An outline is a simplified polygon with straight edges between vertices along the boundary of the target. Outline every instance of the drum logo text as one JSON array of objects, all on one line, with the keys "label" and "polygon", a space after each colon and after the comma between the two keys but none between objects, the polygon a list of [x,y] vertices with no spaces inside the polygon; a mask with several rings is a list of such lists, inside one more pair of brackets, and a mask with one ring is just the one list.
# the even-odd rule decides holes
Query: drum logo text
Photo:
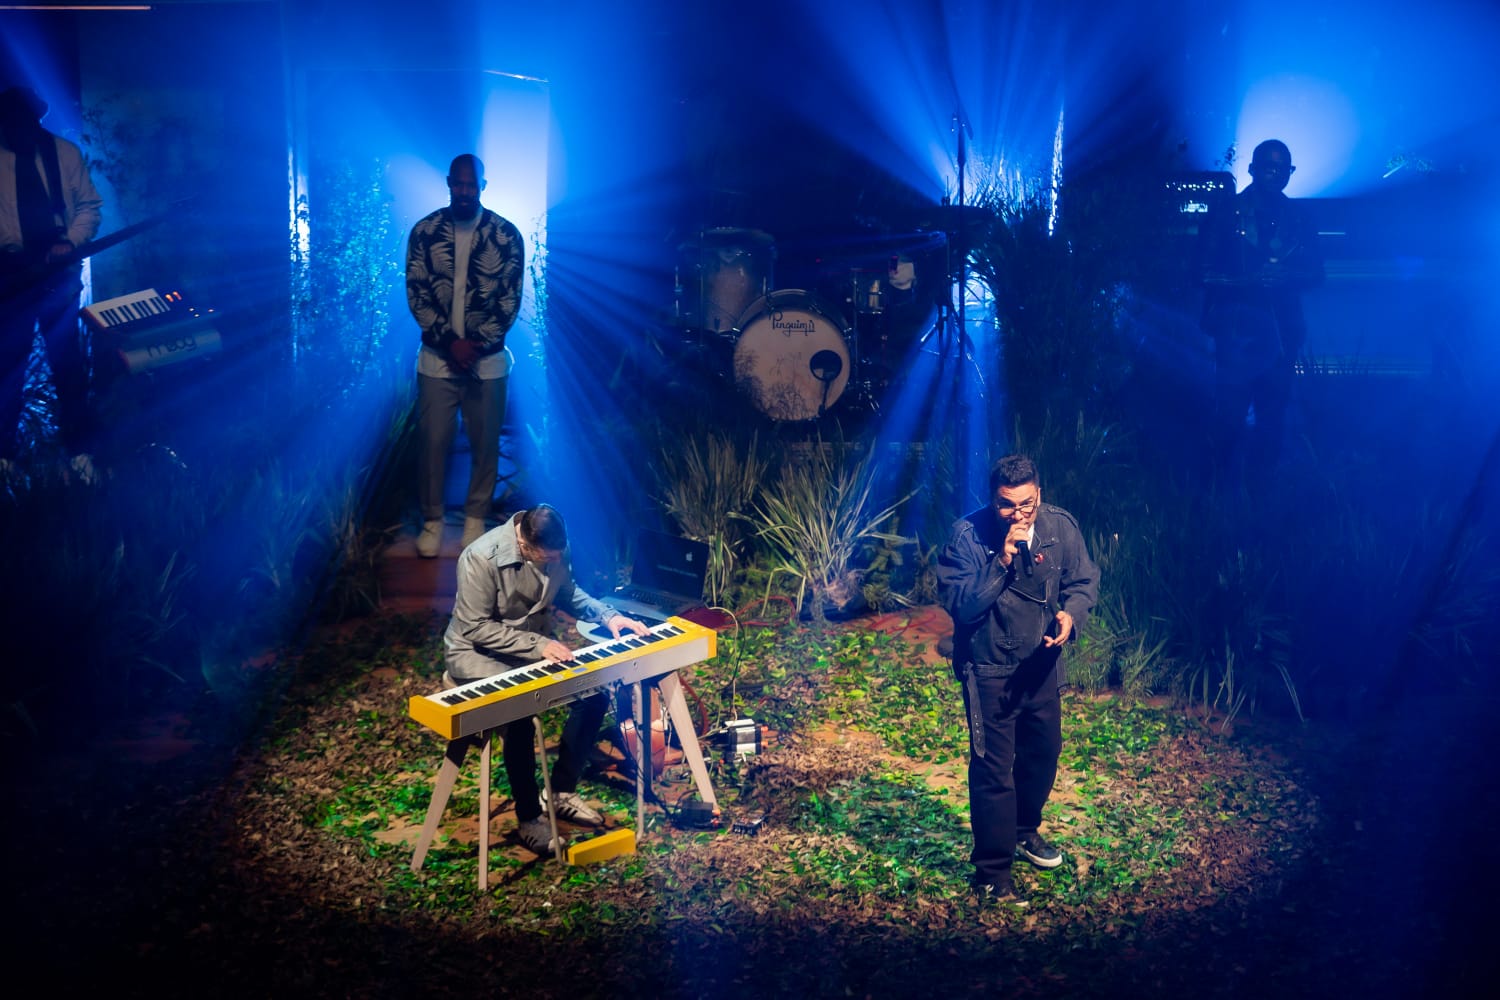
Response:
[{"label": "drum logo text", "polygon": [[815,332],[816,326],[816,320],[812,318],[806,318],[793,320],[784,318],[784,313],[777,311],[771,315],[772,329],[789,337],[795,334],[809,335]]}]

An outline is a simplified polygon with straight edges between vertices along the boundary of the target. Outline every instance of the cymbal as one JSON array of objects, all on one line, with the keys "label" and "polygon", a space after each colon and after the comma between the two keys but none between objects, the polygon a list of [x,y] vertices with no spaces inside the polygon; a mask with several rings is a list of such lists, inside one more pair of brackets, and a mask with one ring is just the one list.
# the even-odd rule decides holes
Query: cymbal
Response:
[{"label": "cymbal", "polygon": [[987,206],[977,205],[938,205],[931,206],[919,213],[917,228],[954,234],[982,228],[995,218],[995,212]]}]

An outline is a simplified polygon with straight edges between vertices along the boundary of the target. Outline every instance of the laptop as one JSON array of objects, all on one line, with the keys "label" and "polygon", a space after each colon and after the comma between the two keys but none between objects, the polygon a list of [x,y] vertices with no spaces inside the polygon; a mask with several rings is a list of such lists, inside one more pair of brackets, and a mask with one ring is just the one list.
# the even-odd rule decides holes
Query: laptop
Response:
[{"label": "laptop", "polygon": [[[623,614],[641,621],[649,627],[659,624],[670,616],[681,617],[712,628],[720,627],[726,621],[721,613],[707,609],[703,600],[710,548],[706,543],[646,528],[638,534],[628,583],[618,588],[604,600]],[[608,631],[603,629],[603,638],[608,638]]]},{"label": "laptop", "polygon": [[646,528],[638,533],[628,584],[616,589],[612,601],[623,611],[627,602],[643,613],[664,617],[702,608],[710,548],[706,543]]}]

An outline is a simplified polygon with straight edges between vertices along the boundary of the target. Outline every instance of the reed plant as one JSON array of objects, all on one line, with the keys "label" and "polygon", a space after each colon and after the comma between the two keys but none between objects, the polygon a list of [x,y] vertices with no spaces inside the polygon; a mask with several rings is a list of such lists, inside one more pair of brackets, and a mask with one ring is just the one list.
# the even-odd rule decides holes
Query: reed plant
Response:
[{"label": "reed plant", "polygon": [[860,598],[865,566],[860,562],[868,547],[881,541],[901,545],[911,540],[884,529],[915,490],[878,509],[874,496],[876,472],[869,452],[843,444],[816,442],[800,454],[787,453],[776,476],[762,487],[749,515],[756,535],[771,553],[774,573],[786,573],[798,582],[797,603],[800,608],[805,600],[815,622],[824,623],[829,608],[842,612],[850,611]]},{"label": "reed plant", "polygon": [[689,436],[679,448],[663,447],[660,452],[661,503],[685,536],[708,544],[709,556],[705,585],[709,601],[716,605],[724,603],[747,542],[747,523],[742,515],[749,508],[762,483],[767,463],[758,453],[758,440],[753,434],[742,451],[730,437],[711,432],[701,436]]},{"label": "reed plant", "polygon": [[[85,483],[54,462],[32,462],[28,473],[0,495],[0,546],[8,553],[8,599],[0,604],[0,626],[8,640],[0,678],[0,698],[7,707],[2,731],[9,737],[38,738],[46,733],[45,721],[62,711],[76,723],[96,721],[147,702],[164,686],[179,684],[187,675],[191,642],[189,621],[196,568],[170,522],[159,533],[132,515],[143,505],[138,484],[113,482]],[[159,511],[168,515],[180,506],[169,479],[152,482]]]}]

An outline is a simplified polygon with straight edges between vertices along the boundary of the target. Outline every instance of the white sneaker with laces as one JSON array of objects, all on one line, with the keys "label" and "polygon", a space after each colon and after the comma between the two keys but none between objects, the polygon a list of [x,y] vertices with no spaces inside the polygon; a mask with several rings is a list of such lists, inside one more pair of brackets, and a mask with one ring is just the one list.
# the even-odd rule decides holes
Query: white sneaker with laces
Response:
[{"label": "white sneaker with laces", "polygon": [[466,548],[484,534],[487,530],[484,518],[465,517],[462,539],[462,547]]},{"label": "white sneaker with laces", "polygon": [[26,491],[29,485],[29,477],[22,467],[8,459],[0,459],[0,495],[9,494],[14,497],[18,497]]},{"label": "white sneaker with laces", "polygon": [[[558,819],[567,821],[576,825],[598,827],[604,824],[603,815],[585,803],[576,792],[557,792],[555,796],[555,814]],[[546,790],[542,790],[541,795],[543,807],[547,806]]]},{"label": "white sneaker with laces", "polygon": [[444,523],[441,519],[426,521],[423,528],[416,541],[417,553],[424,558],[433,558],[437,556],[441,547]]},{"label": "white sneaker with laces", "polygon": [[92,457],[87,453],[79,453],[71,458],[69,465],[71,473],[81,484],[93,486],[97,484],[100,477]]},{"label": "white sneaker with laces", "polygon": [[551,825],[545,815],[529,821],[520,823],[517,828],[517,835],[523,845],[536,854],[546,856],[554,853],[555,845],[551,832]]}]

